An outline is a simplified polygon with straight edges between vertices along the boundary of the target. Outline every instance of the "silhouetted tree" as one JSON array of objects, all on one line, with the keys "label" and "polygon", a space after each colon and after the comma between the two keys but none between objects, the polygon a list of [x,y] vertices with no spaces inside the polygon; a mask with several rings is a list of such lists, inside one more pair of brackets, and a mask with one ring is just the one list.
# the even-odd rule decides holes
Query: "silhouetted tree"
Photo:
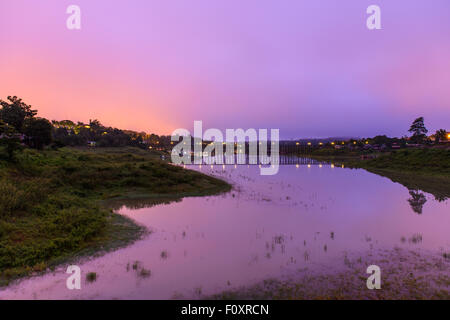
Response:
[{"label": "silhouetted tree", "polygon": [[50,144],[52,141],[52,131],[53,127],[51,123],[47,119],[41,118],[32,118],[27,120],[24,124],[24,132],[26,136],[27,143],[30,147],[38,149],[43,149],[44,146]]},{"label": "silhouetted tree", "polygon": [[435,142],[437,143],[442,142],[447,140],[447,131],[443,129],[439,129],[441,130],[437,130],[435,134]]},{"label": "silhouetted tree", "polygon": [[420,118],[415,119],[410,128],[408,131],[412,133],[412,137],[411,138],[414,142],[419,143],[423,142],[426,137],[426,135],[428,132],[424,124],[424,118],[422,117],[418,117]]},{"label": "silhouetted tree", "polygon": [[37,114],[37,110],[32,110],[30,105],[25,104],[23,101],[15,96],[8,96],[7,99],[9,102],[0,99],[0,104],[2,107],[0,110],[0,119],[5,123],[10,125],[14,127],[17,132],[23,133],[23,125],[25,120],[33,118]]}]

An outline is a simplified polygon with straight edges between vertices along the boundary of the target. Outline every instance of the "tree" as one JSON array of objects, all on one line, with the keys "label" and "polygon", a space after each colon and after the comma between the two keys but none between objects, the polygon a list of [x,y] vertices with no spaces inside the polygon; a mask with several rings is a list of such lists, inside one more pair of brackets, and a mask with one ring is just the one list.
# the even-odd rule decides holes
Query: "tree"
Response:
[{"label": "tree", "polygon": [[24,124],[24,132],[27,137],[27,142],[30,147],[35,148],[41,150],[46,145],[50,144],[52,141],[52,131],[53,127],[51,123],[47,119],[41,118],[32,118],[27,120]]},{"label": "tree", "polygon": [[412,133],[412,135],[411,140],[417,143],[419,143],[423,142],[426,137],[426,135],[428,132],[424,124],[424,118],[422,117],[418,117],[420,118],[415,119],[410,128],[408,131]]},{"label": "tree", "polygon": [[92,129],[97,130],[102,130],[100,129],[104,128],[102,124],[101,124],[99,120],[95,119],[89,121],[89,125]]},{"label": "tree", "polygon": [[4,122],[0,120],[0,145],[4,146],[8,156],[8,158],[11,162],[14,158],[14,153],[22,148],[20,136],[13,127],[4,123]]},{"label": "tree", "polygon": [[435,142],[437,143],[442,142],[447,140],[447,131],[443,129],[439,129],[441,130],[437,130],[435,134]]},{"label": "tree", "polygon": [[17,132],[23,133],[23,125],[25,120],[33,118],[37,114],[37,110],[32,110],[30,105],[25,104],[23,101],[15,96],[8,96],[7,99],[9,102],[0,99],[0,105],[3,107],[0,110],[0,119],[5,123],[14,127]]}]

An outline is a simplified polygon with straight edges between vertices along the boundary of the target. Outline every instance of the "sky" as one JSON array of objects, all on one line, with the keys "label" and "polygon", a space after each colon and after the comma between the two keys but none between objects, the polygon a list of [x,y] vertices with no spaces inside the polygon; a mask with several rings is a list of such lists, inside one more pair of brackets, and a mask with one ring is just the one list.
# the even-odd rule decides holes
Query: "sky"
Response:
[{"label": "sky", "polygon": [[[177,128],[192,130],[194,120],[202,120],[204,128],[256,128],[279,129],[282,139],[314,137],[345,136],[365,137],[383,134],[394,136],[406,135],[412,120],[424,115],[426,125],[432,133],[439,128],[450,129],[450,0],[282,0],[69,0],[0,0],[0,99],[15,94],[39,110],[39,115],[50,119],[84,121],[99,119],[104,125],[168,135]],[[381,30],[368,30],[366,8],[373,3],[381,8]],[[68,5],[78,5],[81,10],[81,30],[69,30],[66,26]]]}]

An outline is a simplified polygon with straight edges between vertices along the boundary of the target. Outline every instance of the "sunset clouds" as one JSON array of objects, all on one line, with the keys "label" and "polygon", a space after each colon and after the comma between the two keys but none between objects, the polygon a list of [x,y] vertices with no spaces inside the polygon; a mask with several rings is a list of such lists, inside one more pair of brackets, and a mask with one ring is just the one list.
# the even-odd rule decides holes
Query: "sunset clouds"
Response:
[{"label": "sunset clouds", "polygon": [[[371,1],[359,0],[337,1],[328,0],[282,1],[233,0],[229,1],[137,1],[42,0],[38,1],[3,0],[0,5],[0,98],[16,94],[40,110],[41,115],[50,118],[86,121],[96,117],[107,125],[166,134],[177,128],[191,126],[194,120],[202,120],[207,127],[228,128],[280,128],[280,137],[347,135],[364,136],[387,132],[392,135],[404,135],[411,120],[422,115],[432,130],[450,124],[450,3],[445,0]],[[376,2],[382,9],[382,30],[368,30],[366,26],[366,7]],[[82,30],[66,29],[66,7],[76,3],[82,10]]]}]

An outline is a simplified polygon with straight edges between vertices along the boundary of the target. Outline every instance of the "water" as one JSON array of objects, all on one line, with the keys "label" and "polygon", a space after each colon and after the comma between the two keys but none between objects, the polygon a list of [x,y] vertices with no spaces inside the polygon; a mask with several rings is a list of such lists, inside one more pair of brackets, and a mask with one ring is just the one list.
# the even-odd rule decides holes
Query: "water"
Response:
[{"label": "water", "polygon": [[[198,198],[187,198],[180,201],[145,208],[145,204],[136,203],[130,207],[144,207],[140,209],[121,208],[119,212],[132,218],[152,231],[150,235],[130,246],[80,264],[83,274],[82,289],[70,291],[66,287],[65,266],[52,273],[22,281],[0,292],[0,297],[7,299],[152,299],[193,298],[244,285],[250,285],[266,278],[283,276],[305,268],[320,268],[333,269],[344,252],[366,252],[376,248],[391,249],[397,247],[414,248],[440,253],[450,248],[450,215],[447,201],[439,202],[431,195],[419,191],[411,192],[401,185],[363,170],[354,170],[326,165],[300,165],[282,166],[276,176],[260,176],[258,166],[203,166],[194,169],[226,179],[234,185],[233,191],[223,195]],[[87,272],[97,272],[97,280],[91,284],[84,280]]]}]

